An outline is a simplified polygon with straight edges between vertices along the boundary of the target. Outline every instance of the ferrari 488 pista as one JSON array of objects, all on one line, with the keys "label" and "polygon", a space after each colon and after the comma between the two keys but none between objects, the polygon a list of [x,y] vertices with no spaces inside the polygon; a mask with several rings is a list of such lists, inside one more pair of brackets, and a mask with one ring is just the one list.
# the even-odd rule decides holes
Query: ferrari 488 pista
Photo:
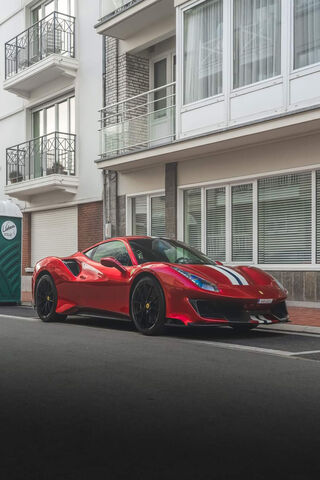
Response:
[{"label": "ferrari 488 pista", "polygon": [[112,318],[132,319],[138,331],[148,335],[159,334],[167,323],[186,325],[211,325],[230,326],[237,330],[249,330],[263,324],[269,324],[289,321],[286,305],[287,292],[277,279],[261,270],[252,266],[226,266],[220,262],[216,262],[194,249],[181,242],[163,238],[133,236],[110,239],[66,258],[48,257],[36,263],[32,281],[34,305],[40,318],[44,321],[64,320],[66,316],[81,313],[95,313]]}]

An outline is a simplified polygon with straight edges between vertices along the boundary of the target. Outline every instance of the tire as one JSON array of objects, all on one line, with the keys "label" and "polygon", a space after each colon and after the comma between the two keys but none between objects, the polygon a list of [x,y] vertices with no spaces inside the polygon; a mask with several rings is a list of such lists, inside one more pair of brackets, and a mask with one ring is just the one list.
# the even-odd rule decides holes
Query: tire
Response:
[{"label": "tire", "polygon": [[237,325],[232,325],[232,329],[236,332],[241,333],[246,333],[253,329],[257,328],[258,325],[252,325],[241,324]]},{"label": "tire", "polygon": [[162,288],[156,279],[150,276],[147,276],[140,279],[135,286],[131,296],[130,307],[131,317],[138,331],[145,335],[160,335],[164,330],[164,325],[166,321],[166,315],[165,300]]},{"label": "tire", "polygon": [[46,322],[61,321],[66,319],[67,315],[61,315],[56,313],[57,299],[58,301],[57,291],[53,280],[51,276],[46,274],[41,277],[37,283],[36,287],[35,298],[36,310],[39,317],[42,321]]}]

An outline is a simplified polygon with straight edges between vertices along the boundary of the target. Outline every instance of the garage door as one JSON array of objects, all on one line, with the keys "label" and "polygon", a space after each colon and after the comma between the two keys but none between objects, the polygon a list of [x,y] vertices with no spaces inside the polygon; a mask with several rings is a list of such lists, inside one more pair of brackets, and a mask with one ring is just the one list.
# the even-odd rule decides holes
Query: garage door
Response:
[{"label": "garage door", "polygon": [[70,255],[77,251],[77,207],[66,208],[54,210],[37,212],[32,213],[31,218],[31,257],[32,267],[39,260],[48,256],[57,256],[61,257]]}]

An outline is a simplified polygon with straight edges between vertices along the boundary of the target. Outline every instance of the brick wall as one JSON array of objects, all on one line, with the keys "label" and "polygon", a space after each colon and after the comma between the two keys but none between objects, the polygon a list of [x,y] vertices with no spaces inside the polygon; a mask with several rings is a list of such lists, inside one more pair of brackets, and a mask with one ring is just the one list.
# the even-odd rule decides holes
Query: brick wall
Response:
[{"label": "brick wall", "polygon": [[22,275],[27,275],[25,272],[25,268],[30,267],[31,267],[31,213],[24,213],[23,215],[22,226]]},{"label": "brick wall", "polygon": [[100,202],[95,202],[83,204],[78,205],[78,250],[83,250],[88,247],[103,240],[103,201],[98,201]]}]

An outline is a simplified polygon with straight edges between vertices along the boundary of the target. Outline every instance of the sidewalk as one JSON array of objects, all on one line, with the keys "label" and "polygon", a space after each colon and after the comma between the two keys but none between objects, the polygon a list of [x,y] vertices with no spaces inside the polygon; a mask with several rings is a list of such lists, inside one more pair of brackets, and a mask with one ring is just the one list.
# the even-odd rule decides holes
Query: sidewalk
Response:
[{"label": "sidewalk", "polygon": [[282,331],[295,332],[316,334],[320,334],[320,308],[292,307],[288,306],[288,310],[290,321],[290,323],[268,325],[263,327],[269,330],[278,330]]},{"label": "sidewalk", "polygon": [[291,323],[295,325],[300,325],[320,327],[320,308],[293,307],[288,307],[289,316]]}]

